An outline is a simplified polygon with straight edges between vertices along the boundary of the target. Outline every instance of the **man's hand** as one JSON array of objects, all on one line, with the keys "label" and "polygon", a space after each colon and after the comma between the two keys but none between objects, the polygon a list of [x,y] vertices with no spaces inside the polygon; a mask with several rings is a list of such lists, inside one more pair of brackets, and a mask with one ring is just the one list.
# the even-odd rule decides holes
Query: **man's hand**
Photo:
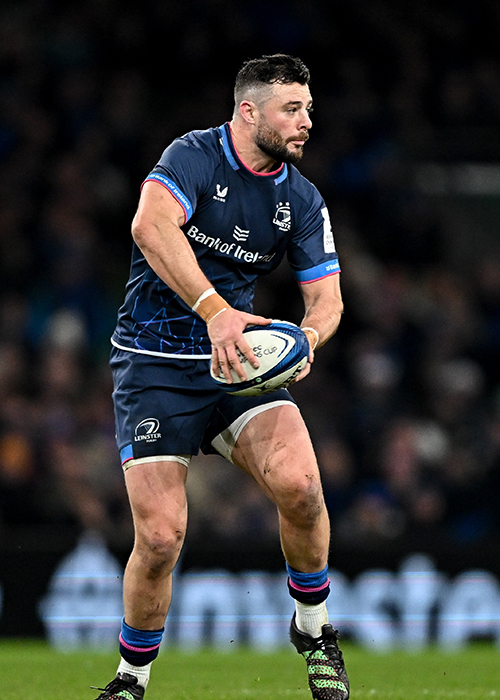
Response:
[{"label": "man's hand", "polygon": [[296,383],[300,381],[306,377],[310,373],[312,364],[314,360],[314,347],[316,346],[318,339],[318,335],[316,331],[314,331],[314,334],[308,332],[309,329],[307,329],[303,332],[305,332],[310,345],[308,361],[305,366],[296,378],[292,383]]},{"label": "man's hand", "polygon": [[259,363],[251,347],[245,339],[243,332],[248,325],[268,325],[273,320],[240,311],[230,307],[217,314],[207,325],[208,332],[212,345],[212,371],[218,375],[219,367],[228,383],[233,383],[233,378],[231,372],[231,368],[242,381],[246,380],[246,374],[239,357],[243,355],[254,368],[258,367]]}]

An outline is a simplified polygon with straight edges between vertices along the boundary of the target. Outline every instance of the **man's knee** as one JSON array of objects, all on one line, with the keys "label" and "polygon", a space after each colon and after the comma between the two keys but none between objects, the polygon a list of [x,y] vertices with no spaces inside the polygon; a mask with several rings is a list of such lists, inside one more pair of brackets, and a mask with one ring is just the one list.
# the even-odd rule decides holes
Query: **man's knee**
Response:
[{"label": "man's knee", "polygon": [[277,504],[281,514],[284,515],[298,525],[305,527],[312,527],[317,523],[321,516],[325,507],[322,489],[318,474],[310,473],[312,474],[305,473],[291,477],[285,482],[280,490]]},{"label": "man's knee", "polygon": [[136,536],[134,549],[140,558],[141,566],[149,572],[149,576],[153,578],[171,572],[175,565],[179,556],[185,536],[185,526],[146,530],[142,529]]}]

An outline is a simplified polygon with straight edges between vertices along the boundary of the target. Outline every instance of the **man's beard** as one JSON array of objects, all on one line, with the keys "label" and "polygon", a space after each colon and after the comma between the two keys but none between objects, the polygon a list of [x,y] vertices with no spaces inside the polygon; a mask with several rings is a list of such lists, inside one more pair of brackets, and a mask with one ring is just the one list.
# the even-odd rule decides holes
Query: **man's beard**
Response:
[{"label": "man's beard", "polygon": [[[302,158],[303,152],[303,148],[299,148],[292,151],[287,146],[288,141],[282,138],[278,132],[272,129],[266,124],[259,125],[255,141],[256,145],[265,153],[277,162],[282,162],[294,164],[298,164]],[[304,142],[308,139],[308,135],[306,131],[303,135]],[[289,141],[298,141],[297,137],[293,137]]]}]

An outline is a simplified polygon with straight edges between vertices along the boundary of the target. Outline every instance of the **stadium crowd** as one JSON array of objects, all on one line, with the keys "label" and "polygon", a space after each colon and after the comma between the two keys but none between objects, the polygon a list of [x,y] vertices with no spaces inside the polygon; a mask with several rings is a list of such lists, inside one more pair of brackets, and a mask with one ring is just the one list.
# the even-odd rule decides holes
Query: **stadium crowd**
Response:
[{"label": "stadium crowd", "polygon": [[[468,545],[498,538],[500,527],[500,252],[475,219],[453,204],[419,191],[412,173],[419,162],[499,161],[500,85],[500,10],[493,0],[427,0],[411,5],[393,0],[306,3],[256,0],[252,3],[224,0],[145,0],[140,3],[96,0],[80,3],[9,0],[0,7],[0,536],[14,528],[49,526],[100,530],[115,544],[131,539],[131,526],[115,441],[108,362],[109,341],[128,272],[131,223],[141,182],[172,138],[191,129],[218,125],[231,116],[231,81],[244,58],[280,51],[297,54],[311,67],[316,111],[301,171],[319,187],[330,209],[341,263],[345,313],[337,336],[318,353],[311,376],[293,389],[316,442],[335,541],[352,545],[419,537]],[[220,541],[264,542],[276,538],[275,512],[249,480],[218,458],[200,456],[190,468],[191,519],[187,544],[202,533]],[[300,321],[301,298],[285,264],[257,287],[256,313]]]}]

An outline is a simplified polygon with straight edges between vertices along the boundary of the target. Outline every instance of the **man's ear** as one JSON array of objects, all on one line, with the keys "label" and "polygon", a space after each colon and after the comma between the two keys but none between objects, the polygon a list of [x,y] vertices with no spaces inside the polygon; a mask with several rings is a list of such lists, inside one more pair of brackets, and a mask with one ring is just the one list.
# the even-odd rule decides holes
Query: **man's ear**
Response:
[{"label": "man's ear", "polygon": [[253,101],[249,100],[245,100],[240,103],[239,111],[241,118],[248,124],[253,126],[256,122],[256,117],[258,110],[257,105]]}]

